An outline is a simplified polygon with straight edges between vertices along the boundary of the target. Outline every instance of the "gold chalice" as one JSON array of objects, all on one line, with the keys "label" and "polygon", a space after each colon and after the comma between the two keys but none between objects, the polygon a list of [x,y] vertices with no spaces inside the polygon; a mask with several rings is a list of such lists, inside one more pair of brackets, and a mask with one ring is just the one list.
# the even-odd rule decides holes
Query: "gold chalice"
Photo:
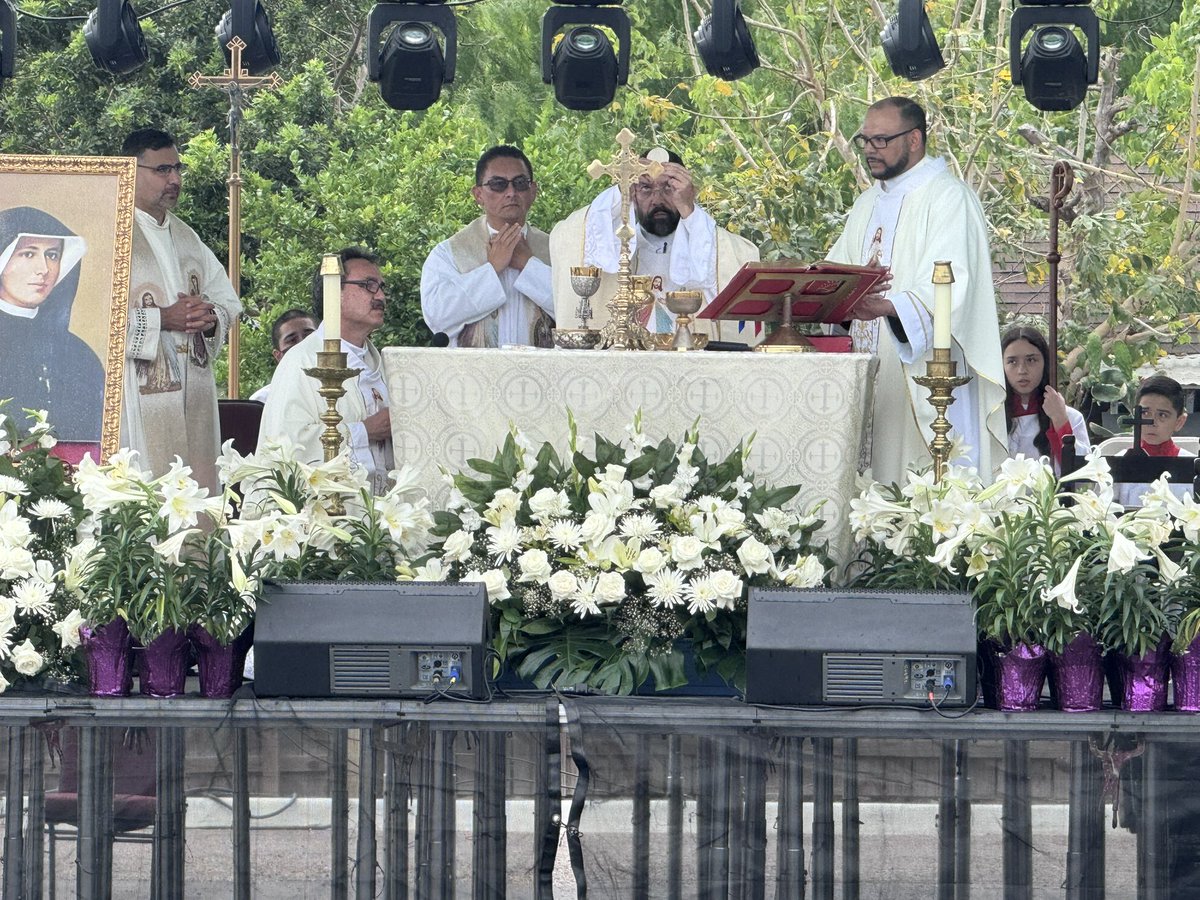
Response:
[{"label": "gold chalice", "polygon": [[600,269],[596,266],[571,266],[570,271],[570,281],[573,290],[580,298],[576,313],[582,327],[571,329],[556,328],[553,332],[553,338],[556,346],[566,349],[594,349],[600,340],[600,331],[588,327],[588,322],[593,315],[589,300],[599,289],[601,281]]},{"label": "gold chalice", "polygon": [[[698,312],[703,302],[703,294],[699,291],[668,291],[665,298],[666,306],[676,317],[676,332],[665,348],[680,351],[700,349],[707,343],[707,335],[694,335],[691,328],[694,314]],[[703,342],[698,342],[696,338],[703,338]]]}]

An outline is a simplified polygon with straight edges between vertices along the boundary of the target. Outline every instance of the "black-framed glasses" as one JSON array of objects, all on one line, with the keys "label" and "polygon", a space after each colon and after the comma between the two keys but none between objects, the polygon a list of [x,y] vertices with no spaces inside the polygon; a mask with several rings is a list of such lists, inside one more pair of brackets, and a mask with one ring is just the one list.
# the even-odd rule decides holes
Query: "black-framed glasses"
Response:
[{"label": "black-framed glasses", "polygon": [[891,135],[883,136],[869,136],[861,134],[854,135],[851,139],[855,146],[860,150],[864,149],[868,144],[874,149],[884,149],[890,142],[915,130],[915,127],[911,127]]},{"label": "black-framed glasses", "polygon": [[150,166],[141,164],[137,164],[138,168],[143,168],[152,171],[161,177],[166,178],[173,173],[177,174],[182,177],[187,172],[187,166],[181,162],[174,164],[163,164],[156,166]]},{"label": "black-framed glasses", "polygon": [[374,295],[381,292],[386,294],[388,287],[386,283],[378,279],[371,278],[367,279],[358,280],[344,279],[342,285],[356,285],[361,287],[370,294]]},{"label": "black-framed glasses", "polygon": [[520,176],[510,179],[497,176],[487,180],[483,185],[493,192],[498,194],[507,191],[510,185],[517,191],[522,193],[529,190],[532,185],[532,180],[525,176]]}]

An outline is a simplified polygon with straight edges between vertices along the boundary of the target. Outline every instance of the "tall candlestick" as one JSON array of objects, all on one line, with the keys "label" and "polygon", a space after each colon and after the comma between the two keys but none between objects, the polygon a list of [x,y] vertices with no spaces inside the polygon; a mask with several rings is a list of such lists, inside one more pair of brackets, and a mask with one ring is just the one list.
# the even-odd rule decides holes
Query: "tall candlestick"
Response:
[{"label": "tall candlestick", "polygon": [[934,285],[934,307],[933,314],[934,336],[933,349],[950,349],[952,344],[952,332],[951,328],[952,314],[952,285],[954,281],[951,262],[947,261],[936,261],[932,281]]},{"label": "tall candlestick", "polygon": [[341,280],[343,272],[339,254],[324,254],[321,270],[323,284],[324,330],[325,339],[340,341],[341,335]]}]

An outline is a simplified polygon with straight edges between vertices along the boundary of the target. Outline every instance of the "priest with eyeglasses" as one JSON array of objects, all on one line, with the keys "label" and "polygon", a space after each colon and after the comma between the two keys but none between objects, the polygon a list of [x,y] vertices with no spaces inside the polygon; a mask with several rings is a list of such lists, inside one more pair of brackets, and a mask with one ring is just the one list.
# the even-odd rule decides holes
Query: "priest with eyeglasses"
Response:
[{"label": "priest with eyeglasses", "polygon": [[950,170],[945,159],[926,154],[927,121],[924,109],[907,97],[893,97],[878,101],[867,110],[860,132],[853,138],[875,183],[851,207],[843,232],[827,256],[832,262],[883,267],[889,274],[853,310],[850,331],[855,351],[875,354],[880,362],[874,390],[873,436],[870,465],[873,479],[885,483],[902,481],[906,464],[929,462],[928,444],[933,413],[926,390],[913,383],[913,375],[923,375],[933,347],[933,274],[935,261],[952,262],[951,354],[958,363],[958,374],[971,376],[970,382],[954,391],[955,401],[946,412],[952,426],[950,437],[962,441],[966,454],[954,463],[974,465],[986,480],[1007,456],[1004,379],[986,219],[976,193]]},{"label": "priest with eyeglasses", "polygon": [[509,345],[551,346],[554,315],[548,234],[528,224],[527,215],[538,193],[530,161],[520,149],[501,144],[486,151],[477,162],[472,195],[484,213],[448,239],[435,246],[423,265],[420,290],[423,317],[433,333],[446,335],[450,346],[488,348]]}]

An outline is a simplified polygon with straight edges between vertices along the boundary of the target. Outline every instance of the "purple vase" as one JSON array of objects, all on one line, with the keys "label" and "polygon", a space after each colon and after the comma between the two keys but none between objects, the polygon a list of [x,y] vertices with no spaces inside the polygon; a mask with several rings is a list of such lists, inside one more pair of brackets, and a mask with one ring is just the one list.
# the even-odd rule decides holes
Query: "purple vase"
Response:
[{"label": "purple vase", "polygon": [[1165,710],[1169,670],[1169,640],[1164,637],[1157,646],[1141,655],[1120,654],[1119,659],[1122,676],[1121,708],[1130,711],[1153,712]]},{"label": "purple vase", "polygon": [[247,654],[252,643],[253,625],[248,627],[228,644],[224,646],[201,625],[195,624],[188,629],[188,635],[196,652],[201,697],[212,698],[229,698],[243,683],[243,671]]},{"label": "purple vase", "polygon": [[183,695],[190,658],[186,631],[169,628],[147,643],[142,651],[140,677],[140,692],[145,695],[163,698]]},{"label": "purple vase", "polygon": [[993,648],[995,673],[996,709],[1010,711],[1021,711],[1036,710],[1046,676],[1047,656],[1043,646],[1020,643],[1008,650]]},{"label": "purple vase", "polygon": [[1196,637],[1181,654],[1171,653],[1171,676],[1174,686],[1174,708],[1179,711],[1194,712],[1200,711],[1200,637]]},{"label": "purple vase", "polygon": [[128,696],[132,688],[131,649],[132,640],[125,619],[118,618],[102,626],[82,625],[79,630],[81,643],[87,663],[90,691],[93,696]]},{"label": "purple vase", "polygon": [[1101,647],[1089,633],[1079,633],[1063,649],[1061,653],[1052,653],[1049,658],[1052,693],[1057,697],[1057,709],[1070,712],[1095,711],[1101,709],[1103,701],[1104,673]]}]

